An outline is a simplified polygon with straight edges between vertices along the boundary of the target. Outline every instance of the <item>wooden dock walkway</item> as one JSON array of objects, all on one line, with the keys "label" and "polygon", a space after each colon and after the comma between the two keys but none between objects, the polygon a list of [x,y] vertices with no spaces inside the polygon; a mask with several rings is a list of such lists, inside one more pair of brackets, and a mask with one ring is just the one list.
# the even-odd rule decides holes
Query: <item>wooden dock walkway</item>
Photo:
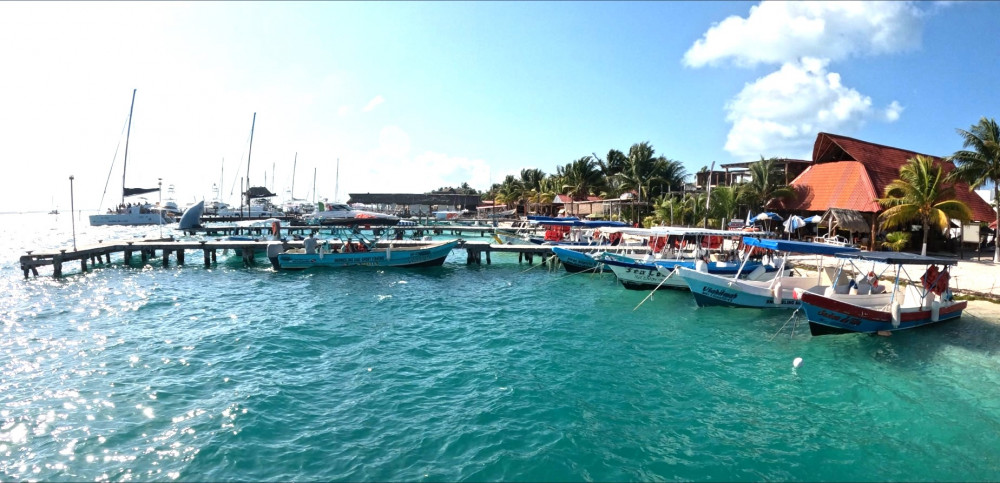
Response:
[{"label": "wooden dock walkway", "polygon": [[[75,250],[65,249],[50,251],[28,251],[20,257],[20,265],[25,277],[38,276],[38,267],[52,265],[54,278],[63,276],[63,265],[79,261],[80,273],[87,272],[89,267],[112,264],[112,254],[121,254],[120,259],[125,266],[131,266],[136,253],[143,267],[153,259],[160,258],[159,264],[165,268],[169,266],[171,256],[175,258],[177,267],[185,265],[187,252],[200,251],[205,268],[217,263],[217,251],[230,250],[240,254],[245,266],[254,266],[256,254],[265,250],[273,241],[239,240],[222,240],[188,241],[163,238],[141,240],[104,242]],[[559,258],[552,256],[551,246],[531,244],[498,244],[485,241],[471,241],[461,240],[456,249],[464,249],[467,253],[467,264],[481,264],[485,254],[486,264],[492,264],[491,253],[518,253],[520,262],[532,264],[535,256],[541,256],[543,263],[557,264]],[[599,251],[648,253],[648,248],[639,246],[618,247],[602,246],[572,248],[589,252]],[[419,246],[432,243],[424,240],[384,240],[376,243],[382,249],[391,243],[395,246]],[[283,250],[303,247],[303,242],[282,240]]]},{"label": "wooden dock walkway", "polygon": [[[416,236],[429,235],[447,235],[462,236],[469,234],[485,237],[491,236],[495,233],[495,228],[487,226],[438,225],[396,226],[364,228],[366,232],[370,231],[381,232],[396,230],[400,230],[411,233]],[[203,234],[207,236],[267,236],[271,234],[271,226],[207,226],[184,231],[189,234]],[[292,236],[301,236],[342,233],[343,227],[320,225],[281,225],[279,230]],[[540,230],[528,230],[535,233]]]}]

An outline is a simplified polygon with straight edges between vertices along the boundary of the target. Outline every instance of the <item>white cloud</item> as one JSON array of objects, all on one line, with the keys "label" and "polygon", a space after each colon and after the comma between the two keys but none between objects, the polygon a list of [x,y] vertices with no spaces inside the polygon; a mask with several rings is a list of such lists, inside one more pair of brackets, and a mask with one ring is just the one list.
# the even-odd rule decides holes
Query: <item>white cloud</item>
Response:
[{"label": "white cloud", "polygon": [[376,95],[373,99],[371,99],[363,109],[362,108],[363,112],[369,112],[384,102],[384,98],[380,95]]},{"label": "white cloud", "polygon": [[685,54],[683,60],[685,65],[698,68],[707,65],[717,65],[729,59],[737,66],[754,66],[760,64],[781,64],[805,57],[825,58],[835,61],[861,55],[893,53],[916,49],[921,45],[922,31],[921,19],[924,14],[909,2],[764,2],[751,8],[747,18],[732,16],[712,26]]},{"label": "white cloud", "polygon": [[920,48],[924,13],[911,2],[764,2],[751,8],[747,18],[732,16],[712,26],[684,55],[683,64],[696,68],[720,65],[728,62],[738,67],[751,67],[763,64],[780,65],[778,70],[747,84],[725,107],[727,120],[732,126],[724,148],[737,157],[783,156],[809,159],[812,144],[818,132],[848,132],[858,129],[870,118],[892,123],[899,119],[904,107],[894,100],[884,110],[874,110],[872,98],[842,84],[840,74],[827,69],[831,63],[852,57],[895,53]]},{"label": "white cloud", "polygon": [[[841,84],[839,74],[826,71],[827,61],[807,58],[799,62],[787,63],[779,70],[744,86],[740,93],[726,104],[727,120],[733,124],[724,148],[729,152],[740,157],[773,156],[784,156],[808,159],[817,132],[838,132],[855,130],[868,119],[875,116],[871,98]],[[884,118],[897,117],[902,108],[896,101],[884,110]]]},{"label": "white cloud", "polygon": [[904,107],[900,105],[897,101],[893,101],[884,111],[885,120],[888,122],[894,122],[898,120]]}]

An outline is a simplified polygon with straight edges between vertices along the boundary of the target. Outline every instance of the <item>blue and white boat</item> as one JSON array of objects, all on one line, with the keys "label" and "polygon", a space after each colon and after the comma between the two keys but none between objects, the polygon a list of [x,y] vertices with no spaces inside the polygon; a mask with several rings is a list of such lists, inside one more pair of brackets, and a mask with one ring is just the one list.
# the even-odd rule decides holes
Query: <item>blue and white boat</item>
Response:
[{"label": "blue and white boat", "polygon": [[[741,263],[735,262],[705,262],[701,260],[662,260],[642,261],[619,255],[605,253],[604,263],[614,272],[619,281],[625,288],[635,290],[650,290],[666,288],[684,290],[690,289],[682,277],[670,276],[675,268],[684,267],[694,270],[704,270],[708,273],[723,276],[734,277],[740,271]],[[744,277],[755,276],[762,280],[773,277],[777,270],[774,266],[763,264],[759,262],[747,262],[744,266],[748,271],[740,275]]]},{"label": "blue and white boat", "polygon": [[847,248],[815,243],[774,239],[763,239],[745,236],[742,240],[742,245],[746,249],[742,259],[749,260],[754,250],[760,249],[774,251],[777,255],[772,257],[772,263],[782,275],[765,280],[760,280],[755,277],[740,278],[740,274],[747,270],[760,270],[760,268],[748,268],[743,264],[734,276],[727,276],[699,271],[688,267],[677,267],[676,275],[686,282],[699,306],[717,306],[763,308],[798,308],[801,302],[795,297],[795,289],[806,290],[821,286],[822,269],[817,270],[817,277],[808,277],[785,275],[789,256],[793,254],[817,255],[818,259],[817,267],[822,268],[822,258],[845,252],[857,252],[858,248]]},{"label": "blue and white boat", "polygon": [[762,280],[773,277],[777,268],[751,260],[744,265],[738,257],[733,239],[742,233],[722,230],[675,227],[655,227],[645,231],[651,253],[641,259],[610,253],[604,253],[604,263],[613,271],[620,282],[628,289],[645,290],[668,288],[688,290],[687,284],[679,277],[669,275],[677,267],[695,268],[701,266],[710,273],[733,278],[743,265],[745,270],[741,277],[755,276]]},{"label": "blue and white boat", "polygon": [[[964,301],[956,301],[949,288],[949,267],[958,263],[953,259],[892,252],[857,252],[836,255],[843,260],[835,280],[840,282],[822,289],[796,290],[809,323],[812,335],[838,334],[851,332],[888,334],[893,331],[909,329],[959,318],[968,303]],[[922,266],[926,268],[919,280],[913,280],[905,267]],[[881,276],[891,271],[893,282],[878,283]],[[873,262],[867,274],[857,263]],[[841,277],[846,271],[860,274],[857,278]],[[901,277],[905,278],[905,283],[901,283]]]}]

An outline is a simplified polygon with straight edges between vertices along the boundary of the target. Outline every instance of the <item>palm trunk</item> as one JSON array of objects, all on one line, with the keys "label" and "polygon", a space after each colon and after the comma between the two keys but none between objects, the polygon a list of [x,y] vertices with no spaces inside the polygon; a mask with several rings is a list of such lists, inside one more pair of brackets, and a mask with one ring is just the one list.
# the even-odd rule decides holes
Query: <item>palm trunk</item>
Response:
[{"label": "palm trunk", "polygon": [[997,234],[1000,233],[1000,180],[994,180],[994,194],[993,199],[996,206],[996,215],[997,226],[994,232],[994,238],[995,250],[993,263],[1000,263],[1000,243],[998,243],[998,238]]},{"label": "palm trunk", "polygon": [[923,241],[921,255],[926,257],[927,251],[927,244],[928,240],[929,230],[928,222],[926,220],[922,221],[923,233]]}]

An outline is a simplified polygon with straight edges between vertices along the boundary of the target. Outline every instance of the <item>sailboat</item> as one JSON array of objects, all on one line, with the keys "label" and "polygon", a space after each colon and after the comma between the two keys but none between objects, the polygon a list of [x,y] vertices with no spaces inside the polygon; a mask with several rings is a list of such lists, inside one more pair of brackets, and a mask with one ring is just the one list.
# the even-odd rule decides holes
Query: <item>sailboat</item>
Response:
[{"label": "sailboat", "polygon": [[125,199],[130,196],[134,196],[159,191],[161,187],[151,188],[126,188],[127,158],[131,125],[136,89],[134,89],[129,114],[123,165],[122,184],[122,201],[120,205],[114,208],[109,208],[106,214],[90,215],[89,219],[91,226],[114,225],[153,225],[170,223],[174,221],[170,214],[162,210],[152,210],[153,206],[146,202],[126,204]]}]

